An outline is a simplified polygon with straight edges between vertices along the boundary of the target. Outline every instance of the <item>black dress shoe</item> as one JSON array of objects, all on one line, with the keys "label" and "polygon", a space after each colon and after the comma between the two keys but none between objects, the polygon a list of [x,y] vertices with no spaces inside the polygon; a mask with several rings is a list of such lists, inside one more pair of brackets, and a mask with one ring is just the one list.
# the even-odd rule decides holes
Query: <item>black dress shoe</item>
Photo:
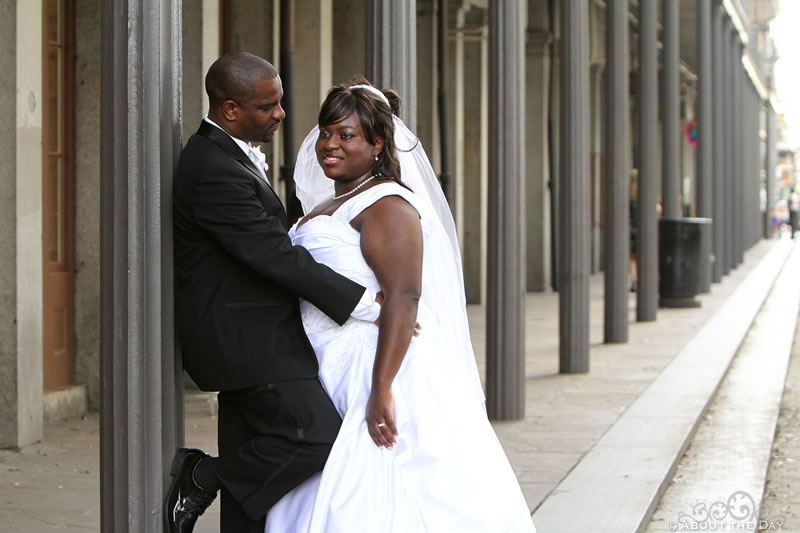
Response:
[{"label": "black dress shoe", "polygon": [[174,478],[166,497],[164,513],[167,533],[191,533],[198,517],[211,505],[217,494],[210,494],[194,482],[193,473],[196,466],[208,454],[196,449],[181,448],[177,450],[171,466],[171,474]]}]

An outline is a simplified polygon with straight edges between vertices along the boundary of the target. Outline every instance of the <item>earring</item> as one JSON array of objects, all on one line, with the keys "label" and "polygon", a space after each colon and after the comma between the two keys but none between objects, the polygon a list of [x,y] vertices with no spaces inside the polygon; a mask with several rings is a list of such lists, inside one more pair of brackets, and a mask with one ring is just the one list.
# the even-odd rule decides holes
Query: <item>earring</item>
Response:
[{"label": "earring", "polygon": [[375,161],[378,161],[379,159],[378,155],[377,154],[375,155],[374,156]]}]

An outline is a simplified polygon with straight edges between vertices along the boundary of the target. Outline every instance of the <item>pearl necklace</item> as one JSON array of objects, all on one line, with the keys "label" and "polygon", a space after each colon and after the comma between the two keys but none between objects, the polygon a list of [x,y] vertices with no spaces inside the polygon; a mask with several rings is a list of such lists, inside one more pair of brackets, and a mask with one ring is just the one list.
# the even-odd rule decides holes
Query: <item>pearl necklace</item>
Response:
[{"label": "pearl necklace", "polygon": [[377,175],[373,175],[361,182],[361,183],[351,190],[338,196],[334,195],[332,200],[338,200],[344,198],[353,194],[372,180],[379,176]]}]

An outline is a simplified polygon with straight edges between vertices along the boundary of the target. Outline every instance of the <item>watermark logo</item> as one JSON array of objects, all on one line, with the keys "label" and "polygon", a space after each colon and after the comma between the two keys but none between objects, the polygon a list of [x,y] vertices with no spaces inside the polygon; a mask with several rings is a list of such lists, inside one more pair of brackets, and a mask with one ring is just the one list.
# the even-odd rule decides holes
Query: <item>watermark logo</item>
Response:
[{"label": "watermark logo", "polygon": [[777,531],[782,530],[785,520],[784,515],[775,515],[768,518],[760,518],[760,506],[749,493],[742,491],[735,491],[725,501],[719,500],[709,504],[705,501],[699,501],[692,506],[690,513],[681,511],[676,520],[668,523],[669,531]]}]

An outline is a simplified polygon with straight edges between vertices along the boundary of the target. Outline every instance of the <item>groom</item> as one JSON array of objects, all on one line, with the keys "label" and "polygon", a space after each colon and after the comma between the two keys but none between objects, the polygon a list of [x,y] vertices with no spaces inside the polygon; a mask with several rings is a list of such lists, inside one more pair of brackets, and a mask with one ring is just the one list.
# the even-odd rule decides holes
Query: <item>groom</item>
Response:
[{"label": "groom", "polygon": [[221,532],[263,532],[265,512],[284,495],[323,466],[342,422],[317,378],[318,362],[306,337],[300,317],[298,296],[308,300],[341,325],[350,317],[374,321],[380,309],[366,289],[316,262],[305,249],[291,245],[286,213],[267,176],[263,153],[249,143],[270,142],[285,114],[280,104],[283,93],[280,77],[270,63],[252,54],[237,52],[225,54],[210,67],[205,80],[210,112],[183,150],[174,183],[175,305],[177,331],[181,342],[185,369],[202,390],[219,390],[218,458],[190,448],[177,450],[172,466],[173,481],[166,498],[165,518],[169,532],[191,532],[196,521],[221,489]]}]

